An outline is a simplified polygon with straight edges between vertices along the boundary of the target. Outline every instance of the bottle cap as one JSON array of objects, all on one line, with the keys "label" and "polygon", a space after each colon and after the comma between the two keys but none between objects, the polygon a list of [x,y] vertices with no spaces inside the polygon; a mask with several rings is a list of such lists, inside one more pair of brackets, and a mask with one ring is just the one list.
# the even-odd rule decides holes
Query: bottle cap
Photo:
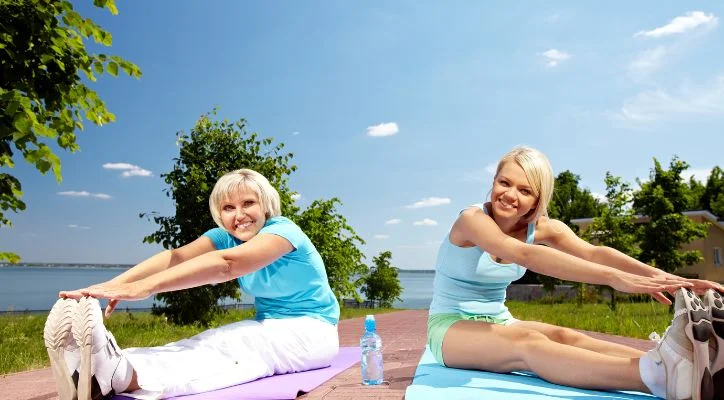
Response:
[{"label": "bottle cap", "polygon": [[377,331],[376,330],[376,322],[374,316],[375,315],[367,315],[365,319],[365,327],[366,331],[371,332]]}]

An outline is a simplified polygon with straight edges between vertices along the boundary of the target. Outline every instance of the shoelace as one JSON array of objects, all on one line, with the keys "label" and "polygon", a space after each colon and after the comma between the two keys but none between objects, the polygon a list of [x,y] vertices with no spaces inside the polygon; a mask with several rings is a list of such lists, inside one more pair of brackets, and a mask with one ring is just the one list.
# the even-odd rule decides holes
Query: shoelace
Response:
[{"label": "shoelace", "polygon": [[670,325],[666,329],[662,337],[656,332],[651,332],[648,337],[650,341],[654,341],[657,345],[661,343],[668,333],[676,318],[687,313],[689,311],[685,308],[681,308],[675,312]]}]

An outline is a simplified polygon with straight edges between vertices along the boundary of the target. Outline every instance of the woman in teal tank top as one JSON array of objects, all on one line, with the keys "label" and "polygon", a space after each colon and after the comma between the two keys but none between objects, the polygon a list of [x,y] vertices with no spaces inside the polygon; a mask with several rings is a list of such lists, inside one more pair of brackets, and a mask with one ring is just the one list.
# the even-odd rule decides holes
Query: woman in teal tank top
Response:
[{"label": "woman in teal tank top", "polygon": [[[547,217],[547,208],[553,192],[554,176],[548,160],[539,150],[519,146],[503,156],[497,167],[489,202],[469,207],[461,212],[441,246],[437,258],[433,297],[428,325],[428,343],[438,362],[448,367],[503,372],[527,370],[550,382],[581,388],[612,390],[638,390],[669,399],[703,399],[724,398],[724,393],[714,393],[714,376],[722,366],[710,364],[709,337],[714,344],[724,341],[713,332],[707,308],[694,293],[707,293],[707,297],[723,289],[721,285],[708,281],[685,279],[644,264],[612,248],[592,245],[582,240],[564,223]],[[619,291],[631,293],[648,293],[661,303],[672,304],[664,293],[675,294],[675,316],[670,328],[655,348],[646,353],[633,348],[596,339],[571,329],[534,321],[516,320],[504,305],[505,291],[510,282],[521,277],[526,269],[565,280],[610,286]]]}]

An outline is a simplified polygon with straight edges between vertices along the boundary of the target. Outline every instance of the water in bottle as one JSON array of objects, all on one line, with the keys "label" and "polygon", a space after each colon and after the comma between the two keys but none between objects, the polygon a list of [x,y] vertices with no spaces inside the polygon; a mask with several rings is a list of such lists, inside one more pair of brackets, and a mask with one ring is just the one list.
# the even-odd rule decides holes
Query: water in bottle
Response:
[{"label": "water in bottle", "polygon": [[360,345],[362,350],[361,363],[362,384],[366,385],[377,385],[383,383],[383,368],[382,341],[380,337],[376,332],[376,323],[373,315],[367,315],[365,321],[365,331],[360,340]]}]

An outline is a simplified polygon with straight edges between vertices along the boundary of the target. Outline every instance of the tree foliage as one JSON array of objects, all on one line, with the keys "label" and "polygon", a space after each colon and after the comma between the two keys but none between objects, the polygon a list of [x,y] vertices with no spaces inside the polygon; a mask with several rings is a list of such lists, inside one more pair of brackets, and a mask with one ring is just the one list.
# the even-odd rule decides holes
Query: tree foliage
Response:
[{"label": "tree foliage", "polygon": [[553,196],[548,207],[548,213],[550,217],[561,221],[568,225],[574,232],[578,232],[578,226],[570,221],[577,218],[590,218],[598,215],[601,207],[599,201],[591,194],[589,190],[579,186],[580,176],[567,170],[560,173],[555,179]]},{"label": "tree foliage", "polygon": [[[119,57],[102,54],[88,54],[84,41],[90,37],[101,46],[112,46],[112,35],[90,20],[79,15],[68,0],[44,1],[5,0],[0,3],[0,167],[15,168],[15,150],[42,174],[52,170],[58,183],[62,179],[60,159],[48,145],[53,140],[59,148],[73,152],[79,150],[74,131],[83,129],[83,119],[100,125],[112,122],[116,119],[95,92],[82,82],[83,76],[92,81],[105,72],[117,77],[119,68],[129,75],[138,78],[142,74],[136,65]],[[12,224],[4,212],[21,212],[26,206],[22,199],[21,181],[9,173],[0,173],[0,226]],[[113,0],[94,0],[94,5],[107,9],[115,15],[117,10]],[[0,260],[19,261],[18,255],[0,252]]]},{"label": "tree foliage", "polygon": [[634,194],[633,209],[639,214],[646,216],[650,219],[647,223],[642,225],[638,235],[640,243],[641,252],[639,257],[640,261],[650,264],[668,272],[672,272],[685,264],[691,265],[701,260],[700,252],[695,250],[680,250],[681,245],[688,243],[698,238],[705,237],[707,233],[707,225],[695,222],[683,214],[689,202],[687,195],[688,187],[682,180],[681,173],[690,166],[674,156],[667,171],[663,168],[658,160],[654,158],[654,167],[650,173],[650,180],[646,182],[640,182],[641,189]]},{"label": "tree foliage", "polygon": [[[283,153],[283,144],[273,144],[270,138],[260,139],[256,133],[247,133],[245,119],[234,122],[211,120],[215,112],[201,116],[189,134],[178,133],[179,156],[175,160],[173,171],[160,175],[170,187],[164,191],[175,203],[175,216],[161,216],[156,213],[140,214],[152,220],[160,226],[157,231],[144,238],[145,243],[160,243],[166,249],[176,248],[195,240],[207,230],[216,226],[209,211],[208,200],[215,183],[224,173],[241,168],[251,168],[264,175],[278,191],[282,200],[283,212],[288,213],[295,211],[287,183],[288,175],[297,167],[289,165],[292,153]],[[154,312],[165,315],[174,323],[187,324],[195,322],[207,325],[213,316],[221,310],[217,301],[227,297],[238,299],[240,295],[237,282],[233,280],[222,284],[210,285],[180,291],[157,294],[156,298],[166,303],[154,308]]]},{"label": "tree foliage", "polygon": [[719,166],[715,166],[712,170],[707,180],[707,182],[700,199],[700,208],[711,212],[716,215],[721,219],[724,219],[724,171]]},{"label": "tree foliage", "polygon": [[[600,215],[594,219],[582,235],[585,240],[616,249],[634,258],[640,253],[637,243],[636,228],[636,217],[630,205],[633,199],[633,191],[629,184],[622,181],[620,177],[614,177],[608,171],[605,176],[606,190],[606,201],[600,210]],[[609,287],[605,287],[610,293],[610,301],[609,305],[612,310],[616,310],[616,291]]]},{"label": "tree foliage", "polygon": [[[597,216],[601,207],[599,201],[591,194],[589,190],[579,186],[580,176],[568,170],[562,172],[555,178],[553,195],[550,203],[548,207],[548,214],[550,218],[556,219],[561,221],[570,227],[573,231],[577,233],[579,229],[577,225],[570,221],[577,218],[588,218]],[[538,275],[537,277],[547,291],[552,291],[555,286],[563,282],[559,279],[544,275]],[[579,303],[585,294],[585,285],[576,282],[571,284],[578,287],[579,297]]]},{"label": "tree foliage", "polygon": [[390,264],[392,254],[388,249],[373,258],[373,266],[370,272],[364,279],[364,284],[361,289],[368,300],[377,301],[380,307],[391,308],[395,300],[400,300],[400,296],[403,290],[398,278],[398,270]]},{"label": "tree foliage", "polygon": [[309,207],[297,215],[291,217],[308,236],[324,261],[330,285],[338,300],[351,297],[358,299],[357,289],[361,284],[361,280],[352,280],[352,276],[361,276],[368,271],[368,267],[363,263],[364,255],[358,246],[364,244],[363,238],[359,237],[341,214],[336,210],[336,206],[342,204],[336,197],[328,200],[314,200]]}]

